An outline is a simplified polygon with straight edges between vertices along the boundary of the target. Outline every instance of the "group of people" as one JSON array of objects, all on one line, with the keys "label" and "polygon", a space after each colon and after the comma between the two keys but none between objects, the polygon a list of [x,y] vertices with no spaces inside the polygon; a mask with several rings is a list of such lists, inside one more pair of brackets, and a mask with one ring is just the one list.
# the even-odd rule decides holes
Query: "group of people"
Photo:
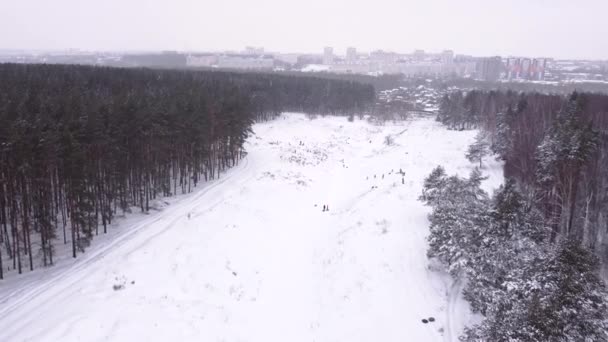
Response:
[{"label": "group of people", "polygon": [[[402,178],[402,184],[405,184],[405,180],[404,178],[405,172],[401,169],[400,168],[398,173],[401,174]],[[392,169],[388,174],[390,175],[394,173],[394,169]],[[371,189],[375,189],[379,188],[375,185],[371,187],[373,188]],[[381,179],[384,179],[385,174],[381,174]],[[375,173],[373,177],[375,180],[377,177],[377,175]],[[370,176],[366,176],[366,180],[369,180]],[[395,185],[394,183],[393,185]]]},{"label": "group of people", "polygon": [[323,207],[322,211],[324,212],[329,211],[329,206],[327,205],[323,205]]}]

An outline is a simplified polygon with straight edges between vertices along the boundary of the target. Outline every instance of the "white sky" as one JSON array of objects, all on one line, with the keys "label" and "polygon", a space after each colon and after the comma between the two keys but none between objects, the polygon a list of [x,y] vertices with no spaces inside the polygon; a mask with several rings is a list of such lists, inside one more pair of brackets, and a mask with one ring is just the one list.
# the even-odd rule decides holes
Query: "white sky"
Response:
[{"label": "white sky", "polygon": [[288,52],[321,52],[323,46],[333,46],[338,54],[348,46],[353,46],[362,51],[381,49],[404,52],[420,49],[431,51],[453,49],[457,54],[488,55],[521,55],[566,58],[608,59],[608,0],[332,0],[39,0],[0,0],[0,49],[60,49],[75,48],[92,50],[241,50],[247,45],[262,46],[269,50]]}]

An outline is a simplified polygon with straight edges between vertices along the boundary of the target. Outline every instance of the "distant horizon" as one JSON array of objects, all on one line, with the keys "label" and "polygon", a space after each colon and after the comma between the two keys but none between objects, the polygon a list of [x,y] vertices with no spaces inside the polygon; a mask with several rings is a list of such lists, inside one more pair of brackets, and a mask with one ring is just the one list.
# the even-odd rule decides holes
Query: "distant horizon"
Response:
[{"label": "distant horizon", "polygon": [[248,45],[265,47],[269,51],[280,51],[286,53],[319,53],[324,46],[333,46],[338,53],[352,45],[361,51],[371,51],[379,47],[388,51],[408,52],[413,50],[438,51],[448,47],[459,54],[477,56],[530,56],[572,60],[608,60],[608,44],[603,44],[600,38],[608,36],[608,25],[604,25],[608,4],[605,0],[514,0],[507,2],[487,0],[462,0],[457,2],[449,0],[377,0],[373,2],[358,0],[310,0],[304,3],[286,0],[271,0],[210,2],[191,0],[134,0],[130,1],[108,0],[101,2],[69,0],[42,1],[38,0],[6,0],[0,15],[0,33],[0,48],[18,50],[64,50],[74,48],[90,51],[207,51],[240,50]]},{"label": "distant horizon", "polygon": [[[67,53],[71,52],[94,53],[136,54],[148,53],[152,54],[159,53],[173,52],[185,54],[190,53],[244,53],[246,46],[239,49],[232,49],[218,50],[214,49],[190,50],[162,49],[150,49],[114,50],[70,48],[38,49],[12,48],[4,48],[0,47],[0,52],[39,53]],[[468,56],[476,58],[492,57],[497,56],[504,58],[542,58],[566,61],[589,61],[608,62],[608,58],[604,59],[582,58],[563,58],[551,56],[544,56],[513,54],[508,54],[500,55],[496,54],[484,55],[478,55],[463,53],[448,48],[440,50],[433,50],[415,49],[411,51],[401,51],[382,48],[378,48],[370,50],[363,50],[357,49],[356,46],[349,46],[355,48],[358,54],[365,55],[377,51],[400,54],[402,55],[413,54],[415,50],[421,50],[428,54],[439,54],[444,51],[452,51],[455,56]],[[274,50],[267,49],[261,46],[254,46],[257,48],[264,48],[264,54],[289,54],[312,55],[323,55],[322,47],[317,51],[285,51],[273,49]],[[342,50],[333,47],[335,56],[346,56],[346,48]]]}]

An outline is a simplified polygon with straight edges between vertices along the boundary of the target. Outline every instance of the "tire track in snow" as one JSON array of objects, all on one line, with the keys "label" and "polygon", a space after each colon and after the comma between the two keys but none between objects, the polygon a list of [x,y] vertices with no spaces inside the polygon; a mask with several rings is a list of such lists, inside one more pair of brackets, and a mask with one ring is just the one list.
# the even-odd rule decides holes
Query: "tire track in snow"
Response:
[{"label": "tire track in snow", "polygon": [[448,297],[446,313],[447,322],[446,323],[446,342],[459,342],[459,336],[457,335],[459,328],[458,329],[459,324],[455,319],[457,316],[457,306],[458,300],[463,288],[462,279],[460,277],[454,280],[448,291]]}]

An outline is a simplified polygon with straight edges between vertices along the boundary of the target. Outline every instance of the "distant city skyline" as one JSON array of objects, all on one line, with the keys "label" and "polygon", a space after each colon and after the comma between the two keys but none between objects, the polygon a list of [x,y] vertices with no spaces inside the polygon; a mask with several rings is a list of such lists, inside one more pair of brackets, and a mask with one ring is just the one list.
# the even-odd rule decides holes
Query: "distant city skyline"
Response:
[{"label": "distant city skyline", "polygon": [[[246,46],[240,49],[212,50],[186,50],[168,49],[114,50],[70,48],[44,49],[36,49],[18,48],[12,49],[0,48],[0,53],[51,54],[106,54],[110,55],[149,54],[177,53],[186,55],[209,54],[221,55],[224,54],[245,54],[253,52],[246,50],[251,46]],[[512,58],[536,58],[560,60],[568,60],[595,61],[607,63],[608,59],[578,58],[558,58],[551,56],[515,55],[479,55],[460,53],[449,48],[438,50],[431,50],[415,49],[411,51],[401,51],[379,48],[368,50],[362,50],[354,46],[349,46],[342,51],[335,49],[332,45],[333,56],[349,60],[349,49],[354,49],[355,56],[368,56],[378,52],[393,53],[401,56],[414,55],[418,52],[424,52],[425,56],[429,57],[434,56],[436,57],[447,51],[452,52],[454,57],[463,56],[477,58],[491,57]],[[280,54],[279,55],[315,56],[323,57],[326,46],[322,47],[317,51],[306,52],[298,51],[290,51],[270,50],[258,45],[255,49],[260,49],[264,50],[255,54],[266,55]]]},{"label": "distant city skyline", "polygon": [[323,46],[332,46],[336,54],[343,55],[348,47],[367,52],[378,49],[406,53],[419,49],[436,53],[449,48],[457,54],[480,56],[534,56],[564,59],[608,60],[608,44],[602,44],[602,38],[608,36],[608,25],[603,25],[604,14],[608,12],[608,3],[603,0],[515,0],[509,1],[469,0],[456,1],[446,0],[377,0],[373,2],[352,0],[310,0],[306,3],[275,0],[237,0],[209,3],[192,0],[135,0],[131,1],[107,0],[102,2],[81,0],[5,0],[0,17],[0,49],[47,50],[77,49],[99,51],[205,51],[242,50],[246,45],[263,46],[266,50],[288,53],[322,53]]}]

